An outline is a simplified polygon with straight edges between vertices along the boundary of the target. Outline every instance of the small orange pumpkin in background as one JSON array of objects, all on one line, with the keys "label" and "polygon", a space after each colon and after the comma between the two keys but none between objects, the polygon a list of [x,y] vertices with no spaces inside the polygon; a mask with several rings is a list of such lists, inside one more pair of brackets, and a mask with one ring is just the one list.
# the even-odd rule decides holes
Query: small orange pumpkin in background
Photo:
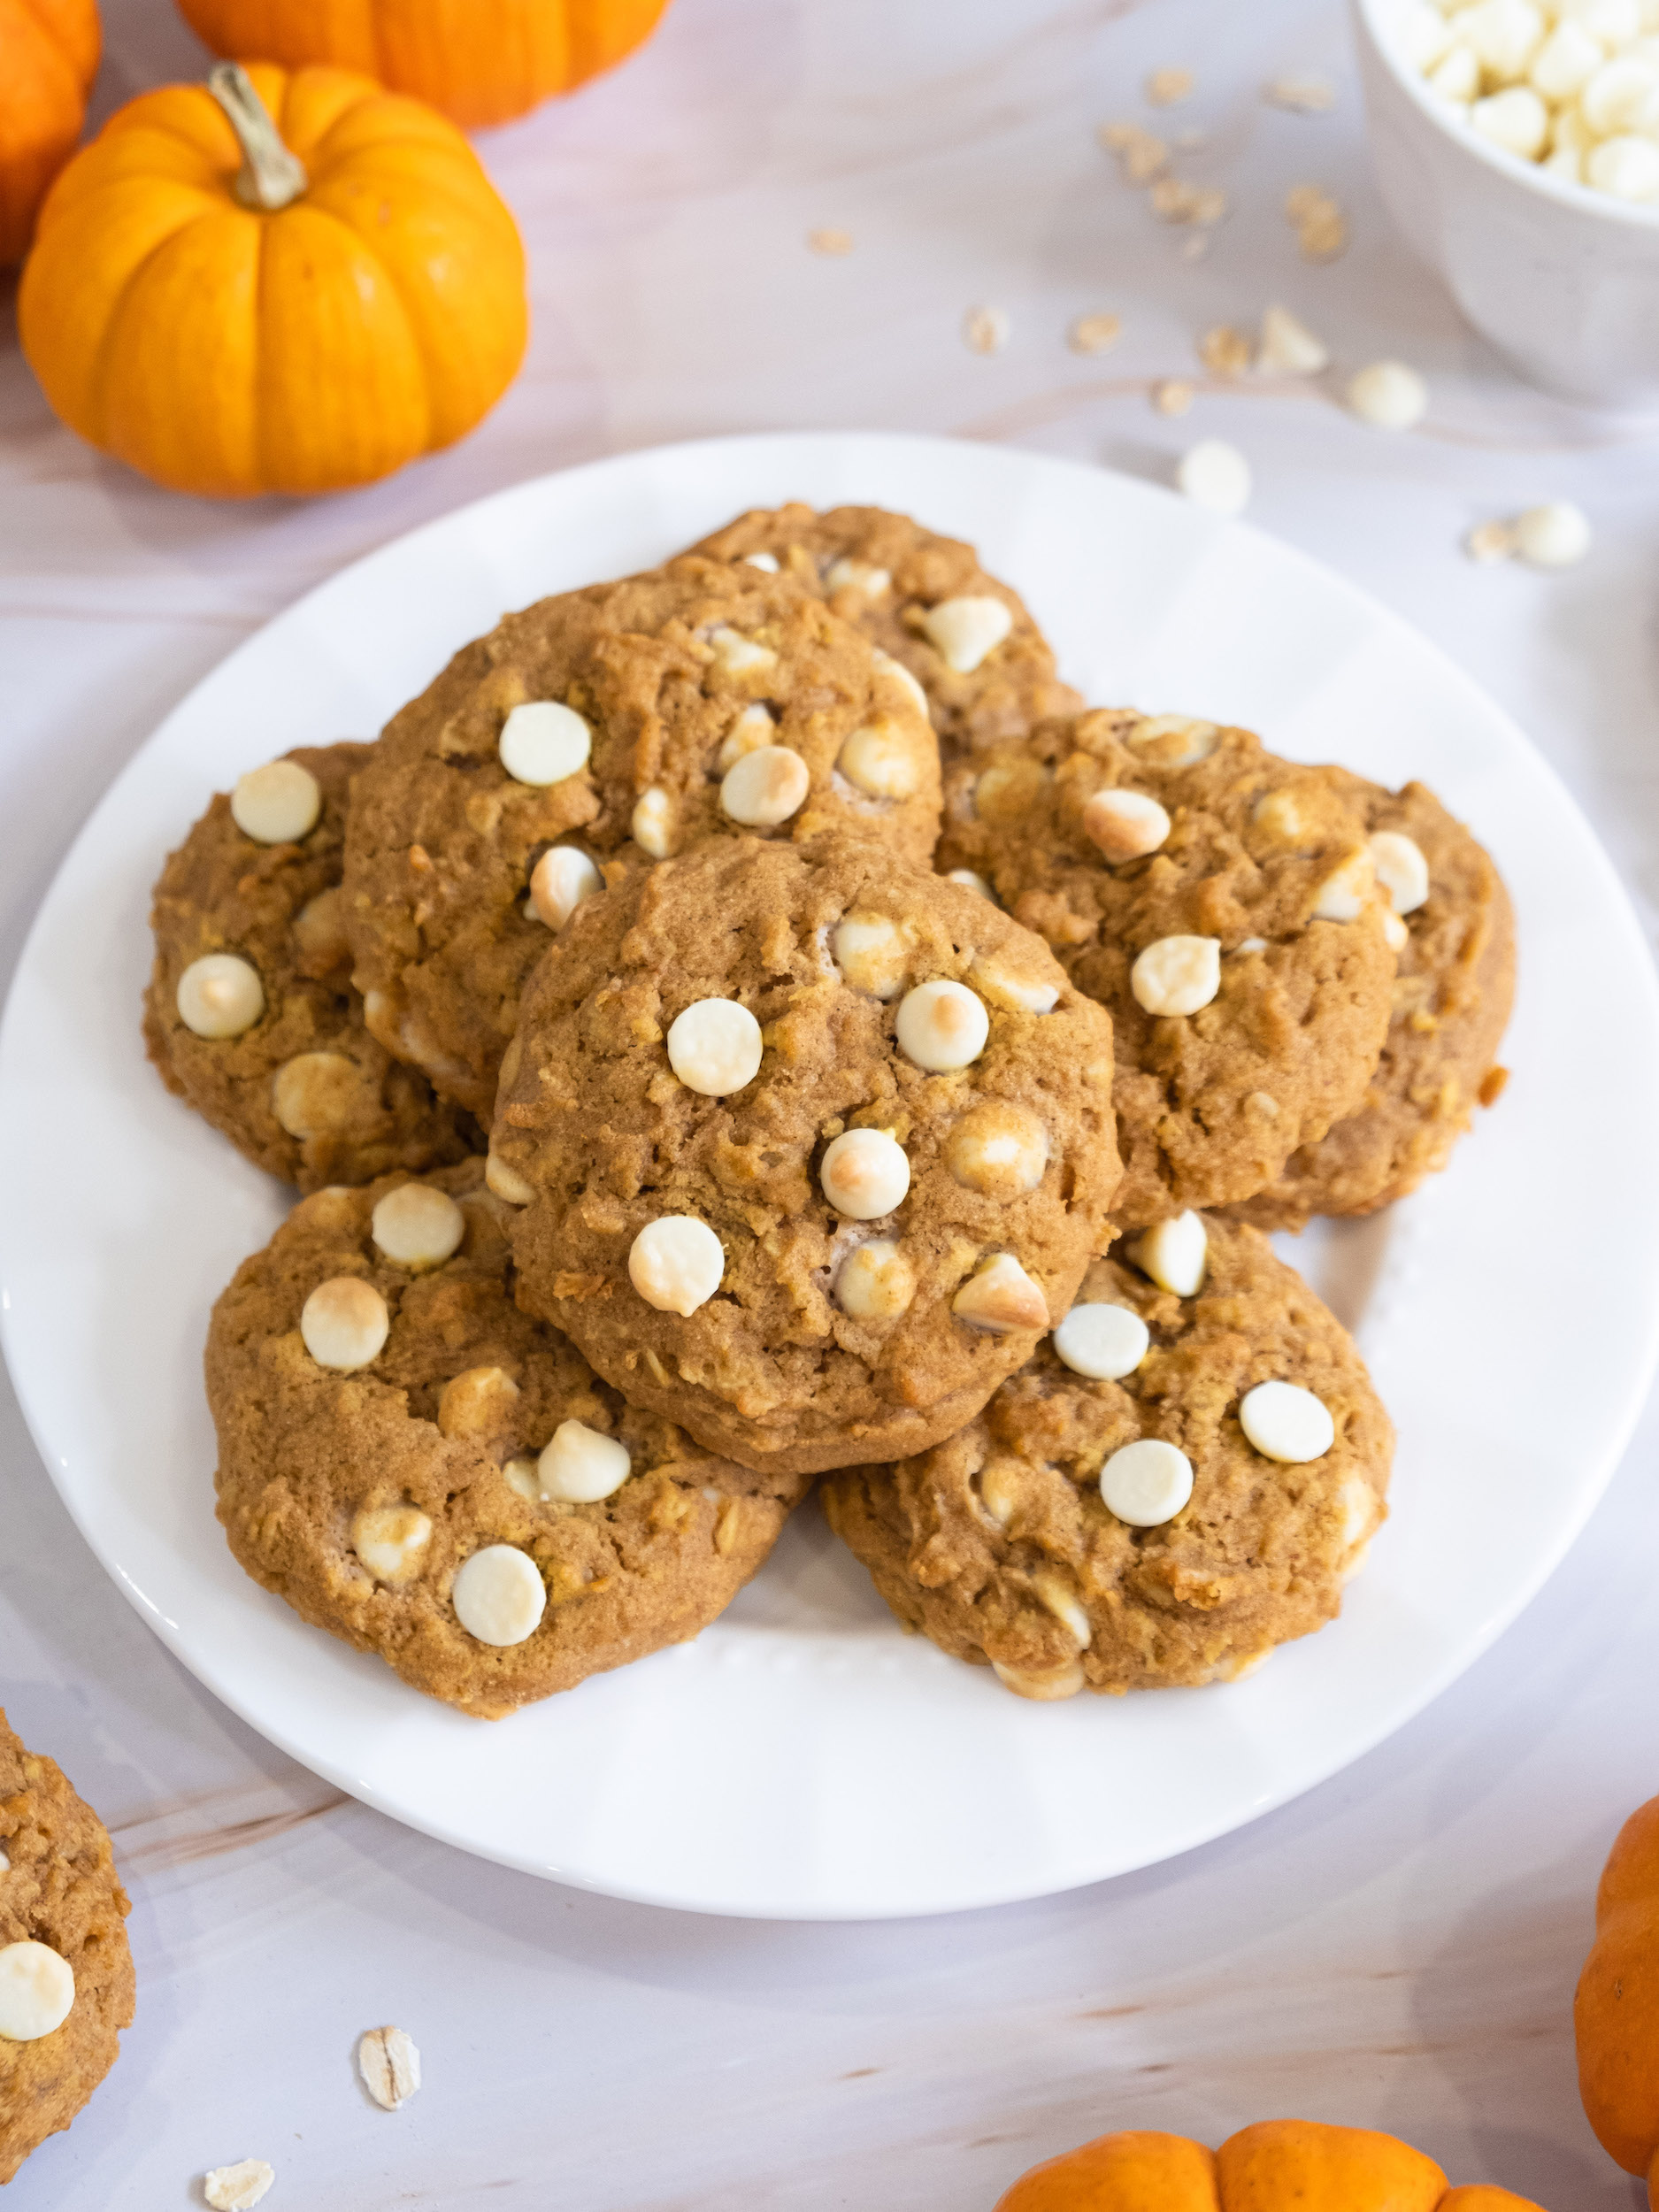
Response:
[{"label": "small orange pumpkin in background", "polygon": [[38,209],[54,177],[70,157],[81,131],[88,92],[101,57],[101,29],[94,0],[0,0],[0,268],[20,262],[29,244]]},{"label": "small orange pumpkin in background", "polygon": [[64,169],[43,206],[18,300],[22,347],[54,410],[78,434],[167,488],[216,496],[318,493],[369,482],[465,434],[499,399],[521,362],[527,328],[524,253],[515,224],[459,130],[427,108],[345,71],[219,67],[207,87],[170,86],[133,100]]},{"label": "small orange pumpkin in background", "polygon": [[1586,2116],[1603,2147],[1626,2172],[1647,2178],[1650,2205],[1659,2208],[1659,1799],[1654,1799],[1630,1817],[1616,1839],[1600,1881],[1595,1907],[1596,1937],[1579,1980],[1574,2004],[1580,2093]]},{"label": "small orange pumpkin in background", "polygon": [[322,63],[372,74],[390,88],[423,99],[467,128],[503,123],[618,63],[646,40],[662,14],[667,0],[179,0],[183,17],[212,50],[225,56],[254,53],[288,66]]},{"label": "small orange pumpkin in background", "polygon": [[1483,2185],[1450,2188],[1440,2168],[1424,2154],[1389,2134],[1295,2120],[1259,2122],[1230,2137],[1215,2154],[1191,2139],[1149,2131],[1109,2134],[1027,2171],[1002,2195],[995,2212],[1541,2212],[1541,2208],[1502,2189]]}]

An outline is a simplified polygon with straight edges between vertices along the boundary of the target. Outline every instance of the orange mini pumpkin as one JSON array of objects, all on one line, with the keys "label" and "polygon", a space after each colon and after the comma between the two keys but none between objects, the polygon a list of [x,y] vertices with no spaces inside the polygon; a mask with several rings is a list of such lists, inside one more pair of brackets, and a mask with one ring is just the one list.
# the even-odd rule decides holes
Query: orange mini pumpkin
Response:
[{"label": "orange mini pumpkin", "polygon": [[1541,2212],[1541,2208],[1502,2189],[1481,2185],[1451,2188],[1435,2162],[1397,2139],[1383,2133],[1295,2120],[1259,2122],[1231,2137],[1214,2153],[1187,2138],[1154,2131],[1125,2131],[1104,2136],[1027,2171],[1001,2198],[995,2212]]},{"label": "orange mini pumpkin", "polygon": [[20,262],[31,238],[38,209],[53,179],[70,157],[81,131],[88,92],[100,58],[101,32],[95,0],[0,0],[0,267]]},{"label": "orange mini pumpkin", "polygon": [[1586,2113],[1603,2148],[1628,2172],[1647,2178],[1650,2205],[1659,2209],[1659,1799],[1654,1799],[1630,1817],[1616,1839],[1600,1881],[1595,1907],[1596,1937],[1579,1980],[1574,2004],[1580,2093]]},{"label": "orange mini pumpkin", "polygon": [[429,109],[344,71],[220,65],[209,87],[171,86],[134,99],[64,170],[44,205],[19,295],[21,344],[53,408],[74,431],[166,487],[204,495],[311,494],[368,482],[464,435],[498,400],[520,364],[528,327],[523,252],[515,224],[460,132]]},{"label": "orange mini pumpkin", "polygon": [[372,74],[388,87],[426,100],[468,128],[505,122],[617,64],[645,41],[663,12],[667,0],[179,0],[182,14],[211,49],[222,55],[255,53],[288,66],[324,63]]}]

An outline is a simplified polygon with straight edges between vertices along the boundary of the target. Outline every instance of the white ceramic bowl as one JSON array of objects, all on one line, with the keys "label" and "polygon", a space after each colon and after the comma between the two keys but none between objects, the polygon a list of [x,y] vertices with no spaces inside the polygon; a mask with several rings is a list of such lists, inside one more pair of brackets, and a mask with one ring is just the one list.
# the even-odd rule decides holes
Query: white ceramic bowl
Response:
[{"label": "white ceramic bowl", "polygon": [[1628,412],[1659,410],[1659,205],[1637,205],[1563,180],[1479,137],[1440,103],[1399,48],[1395,30],[1409,0],[1352,0],[1374,164],[1384,199],[1409,246],[1443,279],[1466,317],[1528,380],[1583,404]]}]

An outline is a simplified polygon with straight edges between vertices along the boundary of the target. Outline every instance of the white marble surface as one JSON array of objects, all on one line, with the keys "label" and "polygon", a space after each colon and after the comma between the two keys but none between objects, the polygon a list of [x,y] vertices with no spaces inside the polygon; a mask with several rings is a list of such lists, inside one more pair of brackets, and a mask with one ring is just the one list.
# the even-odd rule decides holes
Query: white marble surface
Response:
[{"label": "white marble surface", "polygon": [[[1605,1503],[1554,1581],[1479,1666],[1399,1738],[1295,1806],[1164,1868],[1061,1900],[956,1919],[862,1929],[730,1924],[618,1906],[476,1864],[342,1800],[243,1730],[175,1665],[106,1584],[59,1507],[7,1394],[0,1414],[0,1694],[26,1740],[57,1755],[111,1824],[130,1887],[142,2001],[119,2066],[81,2120],[27,2164],[7,2201],[62,2212],[156,2212],[199,2201],[204,2168],[253,2154],[278,2167],[273,2209],[560,2205],[576,2212],[721,2212],[744,2205],[974,2212],[1030,2161],[1114,2124],[1167,2125],[1210,2137],[1279,2110],[1396,2128],[1463,2178],[1501,2180],[1557,2212],[1613,2212],[1637,2200],[1589,2136],[1574,2091],[1569,2009],[1599,1863],[1620,1818],[1659,1781],[1649,1748],[1659,1653],[1651,1413]],[[1,959],[8,974],[33,909],[90,802],[169,706],[242,634],[346,559],[483,491],[572,460],[705,431],[817,424],[942,428],[1158,474],[1200,434],[1234,439],[1256,470],[1253,518],[1358,580],[1451,649],[1530,730],[1599,826],[1651,932],[1659,913],[1653,450],[1640,434],[1531,396],[1471,337],[1389,234],[1370,184],[1340,8],[1315,0],[676,0],[659,39],[627,72],[484,143],[534,256],[536,334],[525,377],[474,439],[383,487],[320,506],[211,507],[156,494],[56,427],[19,358],[9,302],[0,302]],[[1279,298],[1306,314],[1349,367],[1392,353],[1430,375],[1432,412],[1409,438],[1368,434],[1317,392],[1205,391],[1183,421],[1151,411],[1148,382],[1192,372],[1194,335]],[[1181,165],[1233,197],[1210,253],[1192,263],[1092,142],[1097,122],[1137,117],[1148,66],[1195,67],[1196,95],[1165,121],[1210,136]],[[1580,500],[1598,531],[1591,559],[1559,576],[1471,566],[1457,548],[1469,523],[1556,495]],[[110,0],[97,112],[201,58],[162,0]],[[350,2070],[356,2033],[393,2020],[421,2045],[427,2085],[396,2117],[371,2107]],[[1279,203],[1297,181],[1325,184],[1351,212],[1350,251],[1327,268],[1299,261]],[[1262,104],[1264,78],[1311,66],[1343,88],[1334,112],[1310,119]],[[1065,350],[1069,319],[1094,308],[1122,314],[1123,343],[1097,361]],[[963,311],[984,303],[1012,317],[1006,349],[978,358],[959,340]],[[1517,1194],[1511,1264],[1525,1266],[1528,1210],[1550,1203],[1548,1161]],[[826,224],[853,232],[846,258],[813,256],[803,234]]]}]

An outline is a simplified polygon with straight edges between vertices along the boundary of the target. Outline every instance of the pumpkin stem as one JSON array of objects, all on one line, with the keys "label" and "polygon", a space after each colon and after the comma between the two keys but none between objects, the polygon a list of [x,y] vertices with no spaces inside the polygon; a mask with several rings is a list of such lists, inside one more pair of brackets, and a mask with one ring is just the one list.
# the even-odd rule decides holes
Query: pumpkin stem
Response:
[{"label": "pumpkin stem", "polygon": [[242,206],[266,211],[280,211],[305,190],[309,180],[303,165],[284,143],[273,120],[244,69],[236,63],[219,63],[208,73],[207,88],[232,124],[243,156],[243,165],[232,188]]}]

